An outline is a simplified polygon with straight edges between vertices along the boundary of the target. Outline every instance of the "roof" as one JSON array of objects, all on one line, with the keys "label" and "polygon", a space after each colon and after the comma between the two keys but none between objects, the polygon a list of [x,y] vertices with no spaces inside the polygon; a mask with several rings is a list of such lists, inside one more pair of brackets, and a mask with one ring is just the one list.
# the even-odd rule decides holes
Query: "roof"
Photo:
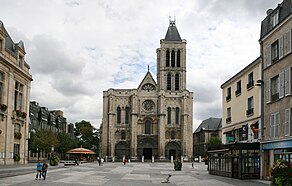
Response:
[{"label": "roof", "polygon": [[[283,21],[290,15],[291,15],[292,11],[292,4],[291,0],[284,0],[282,3],[278,4],[278,5],[274,10],[272,9],[267,10],[267,14],[266,18],[262,21],[261,26],[261,33],[260,38],[262,38],[275,28],[278,25]],[[279,15],[278,20],[278,24],[273,27],[271,24],[271,18],[278,10]]]},{"label": "roof", "polygon": [[166,41],[182,41],[182,40],[177,29],[175,25],[175,21],[170,21],[170,24],[167,31],[165,38]]},{"label": "roof", "polygon": [[202,122],[199,126],[195,131],[195,133],[202,131],[200,130],[214,131],[219,130],[220,127],[221,129],[222,118],[213,118],[211,117],[203,121]]}]

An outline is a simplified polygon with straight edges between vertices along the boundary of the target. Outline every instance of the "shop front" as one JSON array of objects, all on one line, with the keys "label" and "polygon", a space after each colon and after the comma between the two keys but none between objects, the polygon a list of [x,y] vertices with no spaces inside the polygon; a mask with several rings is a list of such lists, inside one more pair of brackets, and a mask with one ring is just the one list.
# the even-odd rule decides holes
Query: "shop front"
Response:
[{"label": "shop front", "polygon": [[209,162],[208,166],[209,174],[217,175],[222,176],[240,179],[256,179],[260,178],[260,142],[254,143],[237,143],[224,145],[214,148],[208,149],[208,158]]},{"label": "shop front", "polygon": [[271,169],[273,165],[273,163],[279,159],[280,159],[284,160],[288,162],[292,162],[292,139],[288,140],[279,141],[267,142],[262,142],[262,149],[264,153],[263,160],[264,160],[263,167],[263,175],[267,180],[270,176],[271,178]]}]

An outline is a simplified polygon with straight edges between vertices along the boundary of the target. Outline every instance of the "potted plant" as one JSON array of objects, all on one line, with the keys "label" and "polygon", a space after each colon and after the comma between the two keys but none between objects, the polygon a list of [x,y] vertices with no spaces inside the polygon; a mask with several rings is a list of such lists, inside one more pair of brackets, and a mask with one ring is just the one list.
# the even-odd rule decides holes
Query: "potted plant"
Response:
[{"label": "potted plant", "polygon": [[182,167],[182,162],[178,159],[174,161],[174,170],[179,171],[181,171]]},{"label": "potted plant", "polygon": [[7,110],[7,105],[3,104],[0,105],[0,110],[4,112]]},{"label": "potted plant", "polygon": [[22,134],[19,132],[15,132],[14,135],[15,138],[20,139],[22,138]]},{"label": "potted plant", "polygon": [[15,162],[16,160],[16,162],[20,161],[20,156],[18,154],[14,154],[13,158]]},{"label": "potted plant", "polygon": [[59,162],[59,157],[55,155],[52,155],[50,159],[50,162],[49,162],[51,166],[57,166]]},{"label": "potted plant", "polygon": [[279,160],[276,161],[273,166],[272,169],[271,176],[272,174],[271,185],[274,186],[288,186],[292,185],[292,164],[284,160],[279,159]]}]

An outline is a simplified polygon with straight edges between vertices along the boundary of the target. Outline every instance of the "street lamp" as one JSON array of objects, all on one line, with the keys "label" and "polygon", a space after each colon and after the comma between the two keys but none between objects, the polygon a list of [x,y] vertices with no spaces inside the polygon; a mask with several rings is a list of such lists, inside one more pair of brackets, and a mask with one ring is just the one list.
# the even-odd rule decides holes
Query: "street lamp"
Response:
[{"label": "street lamp", "polygon": [[261,123],[260,138],[260,177],[262,180],[263,176],[263,167],[264,169],[263,162],[264,162],[263,160],[264,156],[263,158],[262,142],[264,135],[264,81],[262,80],[258,80],[255,82],[257,82],[256,86],[260,86],[261,88],[261,105],[260,103],[261,110],[260,119],[261,117],[261,121],[260,125]]}]

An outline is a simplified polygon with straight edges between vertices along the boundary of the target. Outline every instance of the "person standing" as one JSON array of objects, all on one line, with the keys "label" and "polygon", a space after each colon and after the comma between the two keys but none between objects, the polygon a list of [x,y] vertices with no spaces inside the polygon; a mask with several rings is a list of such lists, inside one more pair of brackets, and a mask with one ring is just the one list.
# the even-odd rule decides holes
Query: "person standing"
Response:
[{"label": "person standing", "polygon": [[42,174],[44,181],[46,179],[47,173],[48,165],[45,160],[42,167]]},{"label": "person standing", "polygon": [[37,169],[36,180],[37,180],[39,176],[39,179],[41,179],[42,171],[42,166],[43,166],[40,162],[40,161],[39,159],[37,165]]}]

